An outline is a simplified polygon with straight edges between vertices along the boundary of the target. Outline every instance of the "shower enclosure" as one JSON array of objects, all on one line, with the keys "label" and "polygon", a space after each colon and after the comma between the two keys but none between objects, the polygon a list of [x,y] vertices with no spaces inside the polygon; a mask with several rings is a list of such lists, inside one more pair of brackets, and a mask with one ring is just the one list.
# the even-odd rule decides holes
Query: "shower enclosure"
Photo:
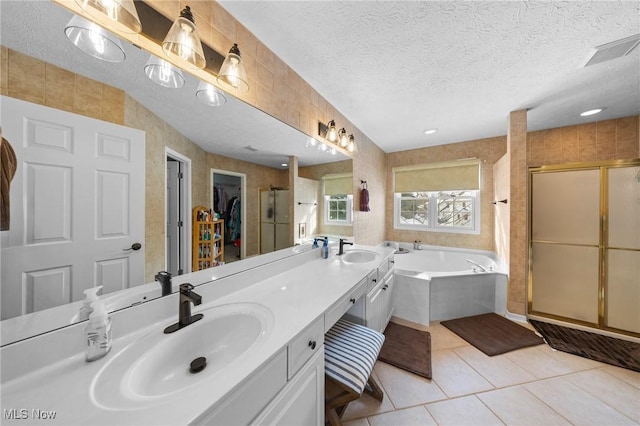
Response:
[{"label": "shower enclosure", "polygon": [[640,230],[640,159],[633,160],[574,165],[545,166],[530,169],[529,178],[530,215],[529,220],[529,253],[528,314],[535,317],[548,318],[580,324],[593,328],[640,337]]},{"label": "shower enclosure", "polygon": [[291,240],[289,210],[289,189],[272,188],[268,190],[263,189],[260,193],[260,253],[262,254],[271,252],[292,246]]}]

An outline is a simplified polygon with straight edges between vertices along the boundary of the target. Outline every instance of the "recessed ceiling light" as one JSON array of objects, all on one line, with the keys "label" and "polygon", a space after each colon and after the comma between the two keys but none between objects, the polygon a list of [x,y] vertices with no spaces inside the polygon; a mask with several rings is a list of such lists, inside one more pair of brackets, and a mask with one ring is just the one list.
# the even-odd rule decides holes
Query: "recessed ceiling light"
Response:
[{"label": "recessed ceiling light", "polygon": [[281,166],[284,167],[288,167],[288,164],[286,163],[281,163]]},{"label": "recessed ceiling light", "polygon": [[597,108],[585,111],[579,115],[584,117],[594,115],[599,113],[607,109],[606,107],[599,107],[601,108]]},{"label": "recessed ceiling light", "polygon": [[432,129],[428,129],[424,131],[425,136],[426,135],[430,135],[436,133],[438,130],[434,128]]}]

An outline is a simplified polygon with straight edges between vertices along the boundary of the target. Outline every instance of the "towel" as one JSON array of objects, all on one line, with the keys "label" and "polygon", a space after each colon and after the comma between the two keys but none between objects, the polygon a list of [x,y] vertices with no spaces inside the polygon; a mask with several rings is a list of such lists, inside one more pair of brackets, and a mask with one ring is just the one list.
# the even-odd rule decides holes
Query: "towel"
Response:
[{"label": "towel", "polygon": [[2,166],[0,176],[0,231],[8,230],[10,225],[10,183],[14,176],[17,168],[17,160],[14,150],[6,139],[2,138],[0,145],[0,163]]},{"label": "towel", "polygon": [[360,200],[360,211],[366,212],[370,211],[369,204],[369,194],[366,182],[362,185],[364,186],[362,190],[361,189]]}]

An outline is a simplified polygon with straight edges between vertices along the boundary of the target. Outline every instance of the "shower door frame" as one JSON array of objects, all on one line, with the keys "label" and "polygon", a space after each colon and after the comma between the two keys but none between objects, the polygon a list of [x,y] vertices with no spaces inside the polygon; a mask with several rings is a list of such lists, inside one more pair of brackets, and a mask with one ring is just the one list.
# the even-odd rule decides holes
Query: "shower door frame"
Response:
[{"label": "shower door frame", "polygon": [[[606,304],[607,290],[608,258],[607,254],[609,249],[622,249],[631,251],[640,252],[640,249],[613,247],[608,244],[609,213],[608,208],[609,201],[608,176],[607,170],[617,168],[640,166],[640,158],[637,159],[574,163],[538,166],[529,168],[527,176],[527,198],[528,202],[527,217],[527,257],[528,261],[527,274],[527,316],[534,316],[538,319],[549,319],[584,326],[596,330],[635,337],[640,337],[640,333],[608,326],[606,324],[607,308]],[[572,171],[578,171],[582,170],[599,170],[600,174],[600,228],[599,245],[598,307],[598,324],[555,314],[533,310],[533,288],[534,284],[533,269],[533,244],[540,241],[534,241],[532,216],[533,212],[533,175],[541,173]],[[552,241],[544,241],[544,243],[560,243]]]}]

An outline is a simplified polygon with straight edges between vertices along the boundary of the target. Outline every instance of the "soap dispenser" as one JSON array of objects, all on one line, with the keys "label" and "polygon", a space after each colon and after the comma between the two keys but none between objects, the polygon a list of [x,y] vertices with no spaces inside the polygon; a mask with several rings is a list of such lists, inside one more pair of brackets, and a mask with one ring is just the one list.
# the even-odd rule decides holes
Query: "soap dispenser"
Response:
[{"label": "soap dispenser", "polygon": [[85,329],[87,345],[86,354],[86,361],[89,362],[97,360],[103,357],[110,351],[112,342],[112,322],[106,311],[103,301],[98,300],[91,304],[93,310],[89,317],[89,322]]},{"label": "soap dispenser", "polygon": [[312,249],[319,248],[318,242],[318,238],[314,238],[313,240]]},{"label": "soap dispenser", "polygon": [[323,244],[321,251],[321,256],[323,259],[327,259],[329,257],[328,238],[325,238]]},{"label": "soap dispenser", "polygon": [[102,286],[97,286],[84,290],[85,298],[79,312],[79,321],[87,320],[94,309],[90,306],[98,300],[98,293]]}]

